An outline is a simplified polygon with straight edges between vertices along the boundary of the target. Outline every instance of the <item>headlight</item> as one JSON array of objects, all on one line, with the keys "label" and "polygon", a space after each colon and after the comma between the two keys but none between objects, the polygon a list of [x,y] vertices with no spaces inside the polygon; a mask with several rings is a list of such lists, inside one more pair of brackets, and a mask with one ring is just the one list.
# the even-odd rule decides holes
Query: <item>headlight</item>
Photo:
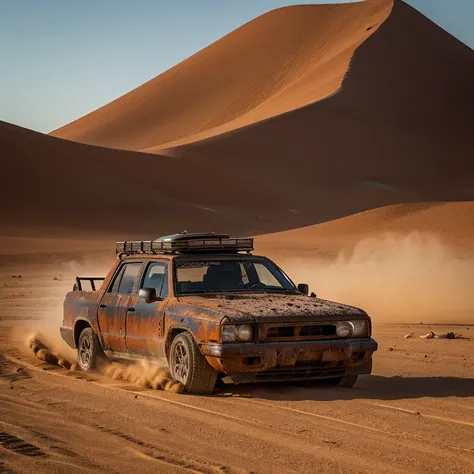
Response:
[{"label": "headlight", "polygon": [[370,337],[370,321],[366,319],[364,320],[356,320],[352,321],[353,326],[354,324],[353,337]]},{"label": "headlight", "polygon": [[370,337],[370,324],[369,320],[354,320],[350,321],[340,321],[336,323],[336,335],[341,338],[346,338],[351,337],[355,338],[360,337]]},{"label": "headlight", "polygon": [[221,332],[222,342],[235,342],[237,341],[246,342],[253,340],[254,328],[253,324],[232,325],[226,324],[221,326]]},{"label": "headlight", "polygon": [[337,322],[336,327],[336,335],[341,338],[345,338],[349,337],[353,335],[354,329],[354,325],[352,322],[348,321],[340,321],[342,322]]}]

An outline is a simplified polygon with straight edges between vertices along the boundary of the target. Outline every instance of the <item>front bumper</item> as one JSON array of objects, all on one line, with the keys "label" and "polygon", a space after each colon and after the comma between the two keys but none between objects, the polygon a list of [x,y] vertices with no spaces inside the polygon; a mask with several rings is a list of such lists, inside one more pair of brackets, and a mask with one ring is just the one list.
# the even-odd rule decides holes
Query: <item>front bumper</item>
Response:
[{"label": "front bumper", "polygon": [[377,350],[377,342],[371,338],[349,339],[256,343],[203,344],[200,349],[215,369],[230,376],[235,383],[243,382],[320,379],[336,377],[348,374],[367,374],[371,372],[373,352]]}]

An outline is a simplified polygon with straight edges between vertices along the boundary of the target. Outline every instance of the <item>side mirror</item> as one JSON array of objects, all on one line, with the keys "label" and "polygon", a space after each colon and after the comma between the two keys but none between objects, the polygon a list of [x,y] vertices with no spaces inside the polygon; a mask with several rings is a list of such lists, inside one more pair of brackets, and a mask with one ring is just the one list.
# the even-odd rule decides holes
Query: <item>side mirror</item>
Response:
[{"label": "side mirror", "polygon": [[161,299],[157,297],[155,288],[141,288],[139,291],[139,297],[145,299],[146,303],[152,303]]},{"label": "side mirror", "polygon": [[301,283],[299,284],[298,284],[297,288],[299,292],[304,294],[307,295],[309,294],[309,285],[307,284]]}]

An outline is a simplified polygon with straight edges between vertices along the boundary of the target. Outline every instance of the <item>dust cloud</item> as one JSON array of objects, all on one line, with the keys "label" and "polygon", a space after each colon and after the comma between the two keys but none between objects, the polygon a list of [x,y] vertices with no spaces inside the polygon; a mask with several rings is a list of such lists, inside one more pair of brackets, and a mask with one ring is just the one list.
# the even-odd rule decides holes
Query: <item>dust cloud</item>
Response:
[{"label": "dust cloud", "polygon": [[29,343],[36,340],[42,344],[54,354],[59,355],[63,360],[76,361],[76,351],[69,347],[62,338],[59,330],[63,322],[63,304],[66,294],[71,291],[77,275],[83,275],[102,276],[106,275],[111,265],[111,260],[107,255],[97,254],[94,259],[84,257],[81,252],[77,252],[74,259],[66,255],[62,256],[54,255],[50,258],[44,257],[41,263],[41,270],[29,275],[29,280],[34,281],[34,286],[31,286],[31,299],[39,299],[41,304],[30,320],[24,321],[14,328],[13,336],[16,344],[22,348],[26,340],[27,347],[33,349]]},{"label": "dust cloud", "polygon": [[474,323],[474,258],[459,255],[435,236],[416,233],[406,235],[396,234],[385,234],[378,237],[362,239],[351,251],[341,252],[336,259],[330,262],[316,259],[289,260],[281,263],[296,282],[307,282],[318,297],[363,307],[376,322],[397,322]]},{"label": "dust cloud", "polygon": [[[38,359],[50,364],[60,366],[68,370],[74,371],[79,370],[76,363],[77,357],[77,351],[69,347],[61,337],[59,330],[63,320],[63,303],[65,295],[70,291],[77,275],[105,276],[110,269],[111,261],[107,256],[98,255],[95,260],[82,258],[68,259],[60,259],[50,263],[50,269],[55,271],[49,274],[48,281],[49,285],[47,289],[42,288],[42,294],[47,290],[50,303],[49,310],[41,315],[37,315],[37,319],[33,319],[18,326],[14,334],[15,339],[23,348],[26,343],[26,349],[33,352]],[[158,365],[150,361],[143,360],[132,364],[125,364],[106,361],[98,369],[94,375],[98,376],[102,375],[115,380],[119,380],[143,387],[179,393],[184,391],[183,385],[170,377],[167,368]],[[53,274],[58,276],[53,279]]]}]

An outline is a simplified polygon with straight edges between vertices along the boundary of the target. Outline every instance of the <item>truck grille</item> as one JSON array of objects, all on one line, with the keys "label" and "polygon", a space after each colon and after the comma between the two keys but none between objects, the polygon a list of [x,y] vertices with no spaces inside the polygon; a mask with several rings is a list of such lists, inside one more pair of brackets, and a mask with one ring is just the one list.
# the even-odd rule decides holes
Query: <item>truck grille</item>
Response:
[{"label": "truck grille", "polygon": [[336,327],[334,323],[330,322],[321,322],[317,324],[313,322],[304,323],[277,323],[259,324],[259,341],[280,341],[305,340],[328,339],[332,339],[337,338],[336,333]]},{"label": "truck grille", "polygon": [[255,373],[255,381],[274,381],[297,380],[320,379],[342,376],[345,371],[345,364],[342,362],[331,362],[333,363],[305,364],[302,363],[291,367],[279,367],[267,371]]}]

